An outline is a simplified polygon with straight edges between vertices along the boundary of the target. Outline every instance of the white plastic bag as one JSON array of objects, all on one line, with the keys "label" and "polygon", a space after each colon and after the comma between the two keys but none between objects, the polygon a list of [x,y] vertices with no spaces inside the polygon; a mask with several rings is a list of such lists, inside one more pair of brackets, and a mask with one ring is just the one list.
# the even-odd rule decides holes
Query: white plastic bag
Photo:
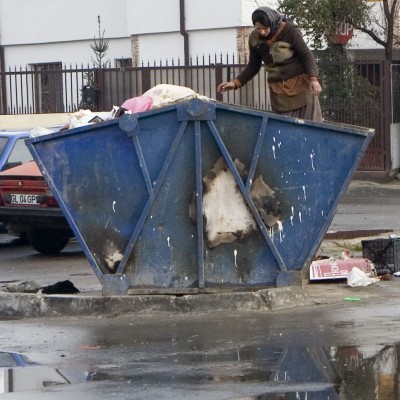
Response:
[{"label": "white plastic bag", "polygon": [[35,127],[37,128],[32,128],[30,132],[31,137],[38,137],[43,135],[50,134],[56,131],[57,130],[51,129],[50,129],[42,127]]},{"label": "white plastic bag", "polygon": [[69,129],[92,124],[99,122],[108,120],[112,119],[112,110],[109,112],[97,112],[93,113],[91,110],[85,109],[81,109],[75,112],[70,115],[69,124]]},{"label": "white plastic bag", "polygon": [[349,286],[353,287],[368,286],[375,283],[379,281],[379,279],[375,278],[371,278],[366,275],[363,271],[356,267],[353,267],[347,277],[347,282]]},{"label": "white plastic bag", "polygon": [[181,101],[192,99],[197,97],[197,93],[193,90],[187,87],[180,86],[168,84],[158,84],[144,93],[142,95],[152,98],[153,108],[157,108],[162,106],[167,105]]}]

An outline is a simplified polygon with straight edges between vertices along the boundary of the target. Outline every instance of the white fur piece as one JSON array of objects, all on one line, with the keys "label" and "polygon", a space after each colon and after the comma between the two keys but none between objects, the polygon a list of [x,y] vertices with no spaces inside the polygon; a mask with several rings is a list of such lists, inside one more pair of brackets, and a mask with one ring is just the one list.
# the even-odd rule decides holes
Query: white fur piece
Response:
[{"label": "white fur piece", "polygon": [[123,256],[121,252],[117,251],[113,252],[115,253],[109,255],[105,260],[106,263],[109,269],[113,270],[120,261],[122,260]]},{"label": "white fur piece", "polygon": [[213,179],[207,178],[203,178],[206,185],[206,192],[203,197],[203,213],[206,218],[206,231],[209,247],[215,247],[222,243],[230,243],[258,228],[256,223],[229,169],[225,168],[218,171],[214,168],[216,175]]}]

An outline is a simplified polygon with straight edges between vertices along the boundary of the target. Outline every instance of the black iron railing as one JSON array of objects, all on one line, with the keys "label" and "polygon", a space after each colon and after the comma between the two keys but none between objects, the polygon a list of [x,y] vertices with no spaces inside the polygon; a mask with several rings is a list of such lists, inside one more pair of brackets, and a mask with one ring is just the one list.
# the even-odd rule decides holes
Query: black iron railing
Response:
[{"label": "black iron railing", "polygon": [[[89,66],[64,66],[53,64],[49,66],[16,68],[0,73],[0,114],[70,113],[84,107],[96,111],[109,111],[115,106],[119,106],[127,99],[138,96],[158,84],[162,83],[189,87],[200,94],[216,100],[247,107],[269,110],[270,104],[267,86],[267,73],[264,67],[254,79],[241,89],[220,94],[216,90],[219,83],[233,79],[245,66],[245,61],[219,56],[192,59],[189,66],[174,64],[145,65],[116,68],[93,68]],[[324,90],[321,96],[321,103],[325,120],[334,122],[365,126],[375,128],[376,134],[361,167],[367,170],[386,170],[390,157],[388,150],[390,123],[400,121],[399,113],[400,107],[400,65],[391,65],[384,61],[358,61],[356,62],[319,62],[322,83]]]}]

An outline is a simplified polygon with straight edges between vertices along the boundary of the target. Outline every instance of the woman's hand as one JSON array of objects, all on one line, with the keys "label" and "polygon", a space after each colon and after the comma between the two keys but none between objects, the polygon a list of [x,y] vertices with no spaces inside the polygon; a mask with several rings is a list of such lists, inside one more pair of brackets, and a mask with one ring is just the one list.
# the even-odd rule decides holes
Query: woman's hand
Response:
[{"label": "woman's hand", "polygon": [[217,90],[219,93],[223,93],[229,90],[233,90],[236,89],[236,84],[233,82],[225,82],[218,85]]},{"label": "woman's hand", "polygon": [[319,82],[317,81],[313,81],[310,83],[313,94],[317,96],[321,93],[322,89],[322,88]]}]

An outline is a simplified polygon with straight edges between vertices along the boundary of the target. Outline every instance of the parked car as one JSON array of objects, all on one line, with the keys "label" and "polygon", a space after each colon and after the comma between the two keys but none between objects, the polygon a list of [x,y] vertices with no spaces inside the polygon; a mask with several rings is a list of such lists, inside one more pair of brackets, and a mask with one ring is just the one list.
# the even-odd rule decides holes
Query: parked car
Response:
[{"label": "parked car", "polygon": [[0,173],[0,220],[6,228],[9,234],[20,236],[26,234],[29,241],[32,246],[36,251],[47,254],[52,254],[60,252],[67,244],[73,234],[58,204],[37,165],[33,160],[16,167],[8,169]]},{"label": "parked car", "polygon": [[[30,132],[26,131],[0,131],[0,172],[2,171],[24,163],[33,159],[31,154],[28,149],[25,143],[25,139],[30,138]],[[7,231],[2,223],[0,221],[0,234],[8,233]]]},{"label": "parked car", "polygon": [[30,131],[0,131],[0,171],[1,171],[20,165],[28,161],[33,160],[33,158],[25,143],[25,139],[30,137]]}]

